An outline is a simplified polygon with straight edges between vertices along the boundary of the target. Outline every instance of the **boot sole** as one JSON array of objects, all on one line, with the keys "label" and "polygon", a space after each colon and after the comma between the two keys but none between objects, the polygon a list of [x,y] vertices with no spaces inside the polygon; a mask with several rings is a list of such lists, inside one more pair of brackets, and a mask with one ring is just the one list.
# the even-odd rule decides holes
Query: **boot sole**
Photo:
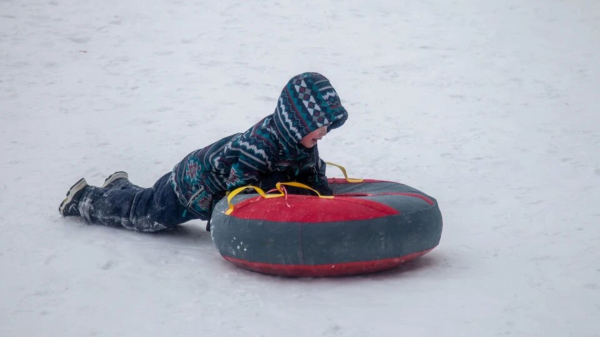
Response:
[{"label": "boot sole", "polygon": [[64,211],[65,207],[72,201],[74,196],[80,191],[86,187],[88,186],[86,180],[82,178],[72,186],[69,190],[66,195],[66,197],[62,202],[59,207],[59,213],[64,216],[65,216]]},{"label": "boot sole", "polygon": [[122,171],[119,171],[112,174],[108,177],[106,179],[102,187],[105,188],[110,184],[116,180],[121,179],[128,179],[128,175],[126,172]]}]

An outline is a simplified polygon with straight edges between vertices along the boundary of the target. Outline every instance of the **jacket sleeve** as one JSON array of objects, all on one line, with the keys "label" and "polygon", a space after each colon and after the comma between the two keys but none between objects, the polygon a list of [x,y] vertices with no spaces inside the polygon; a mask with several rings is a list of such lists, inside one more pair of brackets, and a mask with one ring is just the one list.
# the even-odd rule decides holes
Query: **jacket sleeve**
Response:
[{"label": "jacket sleeve", "polygon": [[231,191],[236,188],[248,185],[255,185],[260,182],[269,170],[273,159],[273,152],[271,148],[260,148],[252,141],[248,138],[242,138],[231,148],[234,157],[226,184],[227,191]]},{"label": "jacket sleeve", "polygon": [[299,172],[297,180],[315,189],[322,195],[333,195],[333,193],[329,186],[327,178],[325,174],[326,172],[326,164],[319,156],[318,151],[315,146],[314,155],[314,166]]},{"label": "jacket sleeve", "polygon": [[226,183],[227,190],[231,191],[239,187],[249,185],[253,185],[259,182],[264,174],[266,170],[266,166],[262,167],[253,162],[251,163],[243,159],[245,158],[241,158],[232,165],[228,179]]}]

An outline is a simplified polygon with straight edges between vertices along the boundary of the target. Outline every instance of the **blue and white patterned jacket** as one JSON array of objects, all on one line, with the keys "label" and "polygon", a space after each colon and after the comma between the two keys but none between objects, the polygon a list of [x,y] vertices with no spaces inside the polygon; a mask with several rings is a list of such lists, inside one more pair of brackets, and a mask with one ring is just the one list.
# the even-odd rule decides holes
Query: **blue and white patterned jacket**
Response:
[{"label": "blue and white patterned jacket", "polygon": [[180,201],[192,213],[206,221],[209,217],[215,203],[225,196],[226,192],[245,185],[255,185],[267,190],[273,187],[277,181],[296,181],[304,183],[324,193],[330,193],[325,174],[325,162],[319,158],[317,146],[307,149],[299,143],[304,136],[323,126],[328,126],[328,131],[343,125],[348,116],[336,92],[327,78],[317,73],[303,73],[292,78],[283,89],[274,113],[266,117],[245,132],[226,137],[204,148],[192,152],[174,167],[171,182]]}]

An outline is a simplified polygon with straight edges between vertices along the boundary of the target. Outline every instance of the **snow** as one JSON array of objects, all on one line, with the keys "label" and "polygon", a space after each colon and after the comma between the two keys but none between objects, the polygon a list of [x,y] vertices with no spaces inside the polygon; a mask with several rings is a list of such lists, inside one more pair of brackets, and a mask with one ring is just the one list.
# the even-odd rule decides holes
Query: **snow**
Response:
[{"label": "snow", "polygon": [[[600,42],[600,2],[593,0],[527,0],[315,1],[49,0],[1,0],[0,5],[0,232],[0,336],[508,336],[600,336],[600,295],[600,154]],[[331,80],[351,116],[345,125],[319,141],[322,158],[345,166],[351,176],[404,182],[437,198],[445,220],[441,245],[425,256],[390,272],[355,277],[315,279],[291,279],[262,275],[237,268],[220,257],[201,221],[190,222],[173,233],[146,234],[88,225],[77,219],[59,217],[57,208],[69,187],[81,177],[98,186],[114,171],[126,170],[135,184],[149,186],[188,153],[229,134],[242,131],[274,110],[280,89],[291,76],[307,71],[321,72]],[[329,176],[341,175],[332,167]]]}]

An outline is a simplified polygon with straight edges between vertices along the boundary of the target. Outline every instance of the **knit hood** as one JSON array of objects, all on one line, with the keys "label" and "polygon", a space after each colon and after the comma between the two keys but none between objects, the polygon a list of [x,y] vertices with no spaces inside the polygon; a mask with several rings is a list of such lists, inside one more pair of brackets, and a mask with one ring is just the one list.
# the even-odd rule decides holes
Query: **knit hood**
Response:
[{"label": "knit hood", "polygon": [[348,117],[348,113],[342,105],[339,97],[328,79],[319,73],[303,73],[292,78],[283,89],[280,96],[274,113],[272,117],[277,132],[290,146],[296,146],[305,136],[323,126],[328,126],[328,132],[343,125]]}]

